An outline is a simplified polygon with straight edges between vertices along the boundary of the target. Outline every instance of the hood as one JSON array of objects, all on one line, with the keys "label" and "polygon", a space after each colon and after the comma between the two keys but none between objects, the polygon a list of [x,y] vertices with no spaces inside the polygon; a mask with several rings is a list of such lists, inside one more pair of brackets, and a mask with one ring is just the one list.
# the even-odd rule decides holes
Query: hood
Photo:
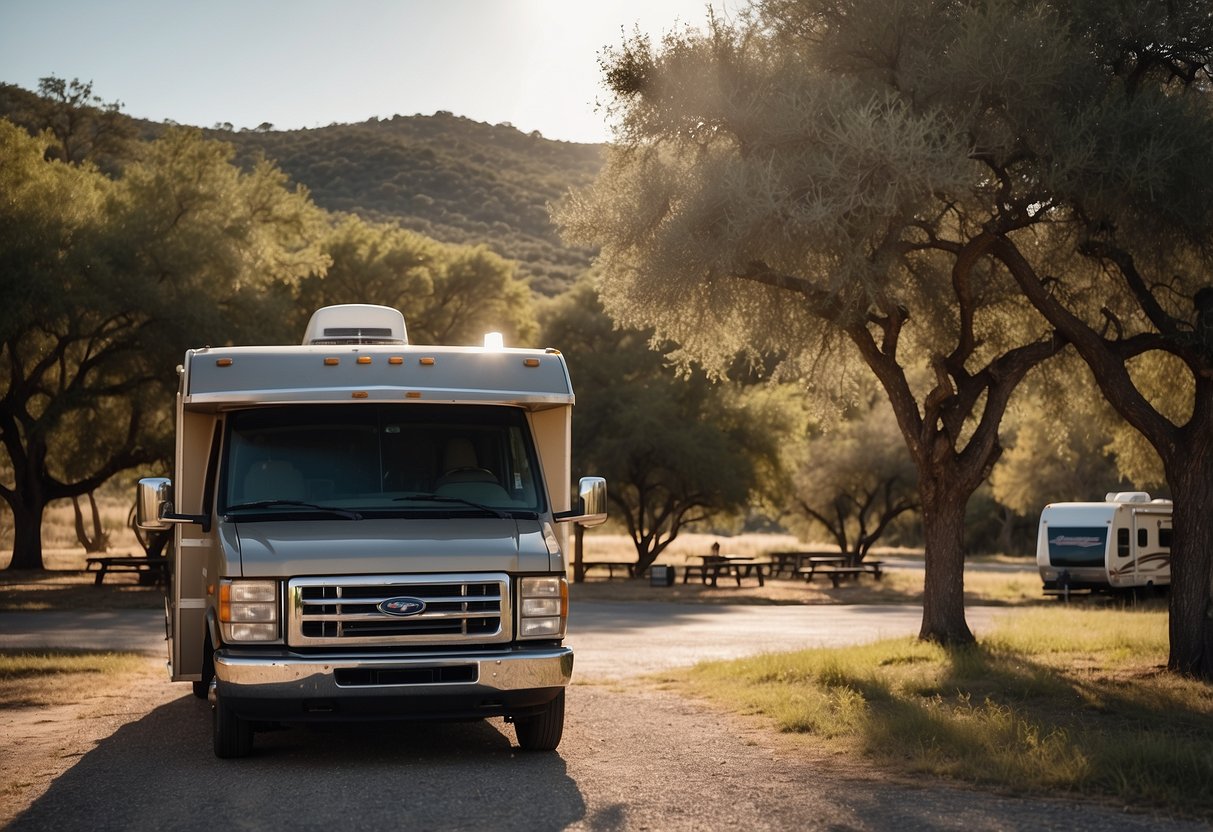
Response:
[{"label": "hood", "polygon": [[221,535],[225,549],[243,577],[293,577],[338,574],[392,574],[474,572],[546,572],[564,566],[558,555],[550,557],[539,521],[491,518],[447,519],[284,520],[222,524]]}]

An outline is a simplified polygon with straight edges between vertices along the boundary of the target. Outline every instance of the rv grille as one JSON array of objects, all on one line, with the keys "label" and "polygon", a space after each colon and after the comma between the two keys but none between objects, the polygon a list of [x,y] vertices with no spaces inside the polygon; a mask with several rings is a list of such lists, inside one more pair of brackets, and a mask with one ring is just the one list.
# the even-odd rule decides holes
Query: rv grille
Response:
[{"label": "rv grille", "polygon": [[[299,578],[289,581],[289,620],[288,643],[297,647],[328,645],[390,646],[464,643],[497,643],[510,640],[509,577],[493,575],[389,576],[339,576],[328,578]],[[423,611],[399,617],[380,611],[379,604],[394,598],[416,599],[424,604]]]}]

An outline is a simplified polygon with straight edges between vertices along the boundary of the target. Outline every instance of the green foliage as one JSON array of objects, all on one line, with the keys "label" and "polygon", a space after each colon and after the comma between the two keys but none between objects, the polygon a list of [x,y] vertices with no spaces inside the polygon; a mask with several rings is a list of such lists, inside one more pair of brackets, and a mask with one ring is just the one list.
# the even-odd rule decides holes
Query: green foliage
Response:
[{"label": "green foliage", "polygon": [[319,245],[323,217],[302,192],[287,190],[283,174],[264,163],[245,173],[230,164],[230,148],[204,140],[196,131],[174,130],[147,146],[116,181],[93,168],[47,159],[48,138],[33,138],[7,121],[0,120],[0,189],[7,197],[0,207],[0,384],[0,442],[4,450],[0,494],[14,515],[14,568],[41,568],[40,519],[48,501],[88,493],[118,472],[167,457],[171,432],[165,406],[177,385],[172,369],[185,349],[206,338],[212,343],[275,341],[273,304],[286,305],[297,279],[326,266]]},{"label": "green foliage", "polygon": [[0,115],[36,134],[45,132],[52,138],[45,151],[47,158],[78,164],[87,160],[110,173],[116,172],[127,159],[135,132],[132,122],[120,113],[120,102],[105,102],[93,92],[92,83],[74,79],[70,81],[51,76],[39,79],[38,96],[10,85],[0,84]]},{"label": "green foliage", "polygon": [[440,243],[394,226],[372,224],[349,216],[336,223],[326,236],[323,249],[331,264],[325,272],[304,279],[299,286],[294,329],[301,333],[311,312],[322,306],[343,303],[375,303],[397,308],[404,314],[411,342],[418,343],[455,344],[481,344],[484,332],[501,331],[510,345],[532,346],[537,335],[530,291],[526,284],[515,277],[512,264],[483,247],[466,247]]},{"label": "green foliage", "polygon": [[[49,78],[36,98],[8,85],[0,86],[0,112],[20,113],[26,130],[49,129],[34,136],[0,119],[0,269],[0,378],[5,392],[0,401],[0,495],[14,511],[14,568],[40,568],[40,516],[48,501],[86,494],[117,473],[154,462],[166,466],[171,447],[171,414],[166,406],[177,383],[171,370],[185,349],[203,344],[294,343],[314,306],[342,302],[379,302],[402,308],[415,339],[441,343],[477,343],[488,329],[502,331],[512,344],[529,344],[536,338],[531,291],[514,264],[488,249],[437,242],[398,227],[326,215],[284,171],[246,145],[239,165],[232,144],[205,140],[201,131],[170,126],[147,130],[153,142],[126,142],[132,123],[92,94],[92,85]],[[522,157],[535,148],[521,146],[506,132],[497,137]],[[105,161],[105,172],[89,162],[71,164],[84,157]],[[434,145],[450,135],[440,130]]]},{"label": "green foliage", "polygon": [[794,429],[795,411],[779,392],[710,381],[701,373],[679,374],[660,351],[650,347],[648,332],[613,327],[587,281],[552,303],[545,317],[544,338],[568,356],[578,397],[573,448],[574,465],[583,472],[605,476],[610,484],[609,493],[635,545],[641,568],[653,562],[685,526],[743,510],[778,476],[781,438]]},{"label": "green foliage", "polygon": [[[277,131],[267,124],[255,130],[234,131],[226,124],[203,132],[236,148],[235,162],[246,170],[267,158],[292,181],[307,188],[316,205],[331,212],[356,215],[371,223],[396,225],[445,243],[488,247],[491,251],[516,263],[517,276],[542,295],[555,295],[568,288],[590,263],[590,251],[564,245],[551,224],[548,207],[572,188],[588,183],[602,165],[602,147],[547,140],[536,133],[524,134],[507,125],[488,125],[442,112],[429,116],[403,116],[293,131]],[[14,85],[0,83],[0,114],[36,132],[48,126],[45,111],[50,102]],[[91,85],[86,85],[93,109],[127,133],[149,141],[164,133],[170,126],[127,118],[92,96]]]},{"label": "green foliage", "polygon": [[[1174,558],[1181,595],[1183,657],[1171,663],[1213,677],[1208,624],[1213,527],[1205,510],[1213,491],[1213,305],[1208,276],[1213,269],[1213,132],[1209,104],[1213,33],[1207,8],[1164,3],[1045,3],[997,0],[976,4],[873,0],[764,0],[730,24],[713,20],[706,31],[674,32],[657,45],[637,36],[608,53],[605,64],[621,141],[603,174],[560,214],[570,240],[601,246],[606,309],[629,326],[649,326],[710,366],[725,366],[738,351],[784,355],[798,376],[838,364],[820,348],[831,333],[849,342],[886,389],[917,470],[928,558],[950,570],[953,581],[927,587],[924,635],[941,626],[965,640],[958,614],[962,508],[999,458],[998,426],[1015,384],[1068,340],[1093,368],[1102,392],[1157,451],[1177,499]],[[1144,376],[1126,365],[1150,352],[1167,352],[1181,363],[1180,382],[1152,397]]]},{"label": "green foliage", "polygon": [[793,525],[824,528],[842,551],[863,558],[894,520],[917,507],[915,488],[916,472],[887,401],[874,394],[853,408],[830,429],[809,436],[803,446],[793,446],[797,456],[789,509],[793,516]]},{"label": "green foliage", "polygon": [[946,82],[923,57],[939,35],[953,48],[968,7],[862,1],[839,5],[831,2],[772,3],[733,23],[712,20],[707,30],[673,33],[655,47],[644,36],[627,40],[605,60],[621,139],[596,183],[573,197],[558,216],[569,240],[600,246],[604,302],[610,315],[628,326],[647,327],[718,372],[740,355],[782,358],[779,374],[801,381],[806,399],[823,405],[854,402],[853,367],[864,366],[882,383],[915,470],[929,560],[923,636],[958,642],[971,640],[963,615],[964,503],[985,479],[999,452],[998,426],[1011,392],[1028,371],[1060,350],[983,235],[997,197],[974,158],[973,138],[954,111],[907,93],[907,88]]},{"label": "green foliage", "polygon": [[1165,483],[1155,453],[1119,418],[1102,397],[1088,369],[1074,356],[1070,355],[1037,375],[1012,405],[1007,422],[1008,449],[991,473],[993,496],[998,503],[1035,524],[1043,507],[1049,502],[1099,500],[1109,491],[1149,489],[1156,493]]},{"label": "green foliage", "polygon": [[371,222],[396,224],[442,242],[489,247],[492,252],[518,263],[518,275],[541,294],[554,295],[566,289],[589,264],[589,251],[563,246],[549,219],[548,207],[570,188],[587,183],[601,165],[600,147],[551,141],[504,126],[492,126],[442,113],[427,117],[418,115],[296,131],[220,132],[216,136],[235,145],[241,165],[262,156],[272,159],[293,181],[306,185],[317,205],[330,211],[355,214]]}]

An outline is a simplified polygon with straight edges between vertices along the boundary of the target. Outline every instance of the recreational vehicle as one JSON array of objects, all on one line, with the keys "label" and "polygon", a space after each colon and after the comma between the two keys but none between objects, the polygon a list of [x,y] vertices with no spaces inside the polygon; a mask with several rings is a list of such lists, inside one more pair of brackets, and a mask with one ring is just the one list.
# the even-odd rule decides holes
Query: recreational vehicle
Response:
[{"label": "recreational vehicle", "polygon": [[1146,492],[1115,492],[1106,494],[1104,502],[1070,502],[1049,504],[1043,509],[1038,532],[1037,561],[1046,594],[1059,594],[1077,590],[1096,591],[1125,591],[1169,585],[1172,501],[1163,499],[1152,499]]},{"label": "recreational vehicle", "polygon": [[606,482],[586,476],[572,495],[569,433],[574,396],[564,358],[557,350],[512,349],[489,337],[483,347],[409,345],[402,314],[391,308],[358,304],[322,308],[312,316],[302,345],[189,349],[179,370],[174,477],[141,479],[138,488],[139,525],[173,535],[170,589],[166,604],[170,678],[193,683],[194,694],[212,703],[214,752],[221,757],[244,757],[252,748],[254,731],[270,724],[353,719],[461,719],[500,716],[511,722],[523,750],[552,750],[560,741],[574,654],[563,642],[568,611],[566,522],[596,525],[606,519]]}]

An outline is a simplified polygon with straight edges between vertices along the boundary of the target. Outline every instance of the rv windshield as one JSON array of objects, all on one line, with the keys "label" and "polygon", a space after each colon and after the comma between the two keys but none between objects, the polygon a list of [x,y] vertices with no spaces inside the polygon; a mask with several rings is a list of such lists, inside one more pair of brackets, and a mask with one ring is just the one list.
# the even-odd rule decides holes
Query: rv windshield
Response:
[{"label": "rv windshield", "polygon": [[544,509],[534,448],[524,413],[516,408],[495,406],[341,404],[271,407],[234,412],[228,416],[219,512],[243,520],[302,514],[319,517],[347,516],[351,519],[386,515],[452,513],[510,516],[535,513]]}]

